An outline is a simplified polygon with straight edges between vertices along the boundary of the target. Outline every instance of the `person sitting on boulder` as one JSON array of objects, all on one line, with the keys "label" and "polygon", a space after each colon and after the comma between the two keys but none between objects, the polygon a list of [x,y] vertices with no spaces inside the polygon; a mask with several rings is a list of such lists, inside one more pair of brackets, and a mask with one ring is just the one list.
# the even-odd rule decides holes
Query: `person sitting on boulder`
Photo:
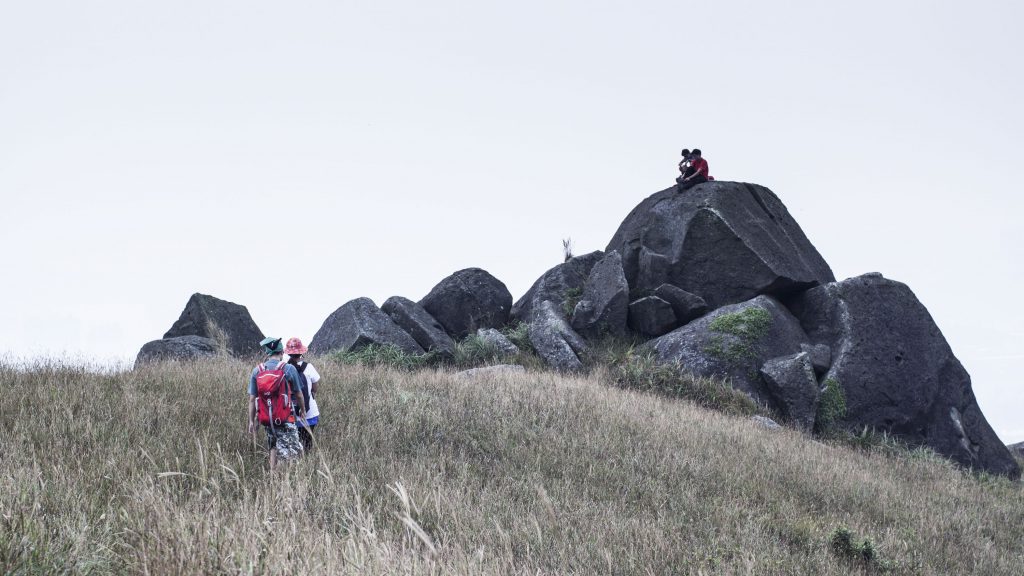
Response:
[{"label": "person sitting on boulder", "polygon": [[678,165],[680,176],[676,178],[677,184],[681,183],[682,179],[689,175],[690,165],[690,149],[684,149],[680,152],[682,158]]},{"label": "person sitting on boulder", "polygon": [[708,162],[702,158],[702,154],[700,149],[695,149],[691,152],[690,159],[690,167],[677,183],[677,190],[682,191],[688,189],[698,184],[706,182],[710,180]]}]

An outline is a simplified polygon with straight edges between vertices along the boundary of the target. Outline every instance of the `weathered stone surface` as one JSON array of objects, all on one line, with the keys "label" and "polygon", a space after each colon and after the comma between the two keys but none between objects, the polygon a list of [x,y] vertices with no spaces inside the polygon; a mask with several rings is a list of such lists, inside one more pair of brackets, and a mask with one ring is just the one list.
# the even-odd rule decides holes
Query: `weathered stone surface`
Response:
[{"label": "weathered stone surface", "polygon": [[510,365],[504,364],[470,369],[462,371],[456,373],[455,376],[459,378],[472,379],[484,379],[489,377],[513,375],[525,373],[525,368],[520,365]]},{"label": "weathered stone surface", "polygon": [[455,343],[440,324],[419,304],[403,297],[393,296],[383,303],[381,309],[397,325],[411,335],[418,345],[428,352],[432,351],[442,356],[453,357],[455,349]]},{"label": "weathered stone surface", "polygon": [[625,336],[629,305],[629,288],[623,271],[621,257],[618,252],[612,251],[604,256],[592,269],[584,285],[582,299],[577,305],[572,316],[572,326],[583,337],[589,339],[598,339],[604,336]]},{"label": "weathered stone surface", "polygon": [[760,371],[766,390],[772,397],[774,405],[778,407],[783,417],[789,422],[801,430],[808,432],[813,431],[820,394],[818,383],[808,353],[802,352],[793,355],[767,360]]},{"label": "weathered stone surface", "polygon": [[631,329],[641,335],[649,337],[656,337],[670,332],[677,324],[677,318],[670,303],[656,296],[647,296],[629,304],[628,311],[628,324]]},{"label": "weathered stone surface", "polygon": [[149,362],[154,362],[166,360],[180,360],[185,361],[214,356],[218,353],[218,343],[211,339],[192,335],[188,335],[152,341],[144,345],[137,354],[136,366]]},{"label": "weathered stone surface", "polygon": [[1016,458],[1024,460],[1024,442],[1008,445],[1008,449],[1010,450],[1011,454],[1015,456]]},{"label": "weathered stone surface", "polygon": [[757,415],[750,417],[755,423],[764,428],[770,430],[780,430],[782,427],[778,423],[771,419],[764,416]]},{"label": "weathered stone surface", "polygon": [[575,333],[562,315],[558,306],[550,301],[545,301],[533,311],[533,321],[529,324],[528,333],[530,342],[538,356],[549,366],[558,370],[572,372],[580,371],[584,368],[580,357],[585,356],[588,348],[582,337]]},{"label": "weathered stone surface", "polygon": [[567,314],[573,311],[569,306],[582,297],[585,283],[592,269],[605,256],[603,252],[598,251],[575,257],[546,271],[514,305],[510,317],[519,322],[528,323],[532,320],[534,311],[545,301],[552,301]]},{"label": "weathered stone surface", "polygon": [[703,298],[670,284],[661,284],[654,290],[653,295],[658,297],[670,304],[675,314],[678,325],[683,325],[707,313],[709,309]]},{"label": "weathered stone surface", "polygon": [[803,344],[800,349],[808,354],[811,364],[815,372],[819,376],[827,372],[831,365],[832,358],[831,351],[828,345],[822,344]]},{"label": "weathered stone surface", "polygon": [[974,396],[969,375],[957,359],[927,310],[905,284],[883,278],[880,274],[870,274],[812,289],[790,302],[792,309],[813,341],[829,345],[833,356],[827,376],[838,383],[845,394],[846,414],[837,424],[856,431],[866,426],[891,433],[912,444],[927,446],[963,465],[1013,477],[1020,477],[1020,468],[984,418]]},{"label": "weathered stone surface", "polygon": [[361,349],[372,344],[383,345],[392,345],[409,354],[422,354],[424,351],[411,336],[394,322],[389,316],[379,309],[371,299],[365,297],[351,300],[340,307],[327,318],[310,343],[309,348],[310,353],[321,354],[337,351],[353,351]]},{"label": "weathered stone surface", "polygon": [[800,352],[800,345],[809,341],[799,323],[781,303],[769,296],[760,296],[746,302],[723,307],[646,344],[654,350],[659,361],[666,363],[678,363],[683,370],[702,376],[729,378],[735,388],[746,393],[759,402],[777,408],[759,373],[761,367],[767,360]]},{"label": "weathered stone surface", "polygon": [[499,280],[484,270],[477,268],[470,268],[455,272],[441,281],[419,303],[428,313],[436,319],[449,335],[456,339],[460,340],[480,328],[500,328],[507,324],[512,304],[512,297],[506,286]]},{"label": "weathered stone surface", "polygon": [[477,330],[477,335],[480,340],[493,347],[500,352],[502,356],[509,357],[519,354],[520,350],[512,341],[498,330],[492,328],[482,329]]},{"label": "weathered stone surface", "polygon": [[668,283],[702,297],[712,309],[728,304],[747,300],[759,294],[785,296],[834,280],[831,270],[778,198],[767,188],[751,184],[713,181],[680,193],[673,187],[650,196],[635,207],[620,226],[606,249],[621,252],[626,277],[635,294],[647,295],[661,284]]},{"label": "weathered stone surface", "polygon": [[250,356],[260,353],[259,343],[264,336],[244,306],[203,294],[196,293],[191,296],[179,318],[164,335],[165,339],[183,336],[196,336],[218,339],[217,328],[226,338],[226,347],[229,352],[238,356]]}]

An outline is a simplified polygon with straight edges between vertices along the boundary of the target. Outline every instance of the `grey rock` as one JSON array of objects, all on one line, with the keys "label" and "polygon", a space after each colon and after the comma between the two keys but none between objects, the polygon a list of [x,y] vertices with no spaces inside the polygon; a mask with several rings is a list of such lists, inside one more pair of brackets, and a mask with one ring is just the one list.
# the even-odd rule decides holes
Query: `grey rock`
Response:
[{"label": "grey rock", "polygon": [[661,284],[654,290],[653,295],[658,297],[670,304],[675,314],[678,325],[683,325],[707,313],[709,309],[703,298],[670,284]]},{"label": "grey rock", "polygon": [[196,293],[191,296],[179,318],[163,336],[167,339],[183,336],[196,336],[218,340],[220,331],[226,339],[225,345],[229,352],[237,356],[252,356],[260,353],[259,343],[264,337],[245,306],[200,293]]},{"label": "grey rock", "polygon": [[820,394],[819,387],[809,355],[805,351],[793,355],[767,360],[760,370],[767,392],[772,396],[774,405],[778,407],[783,417],[799,429],[808,432],[813,431]]},{"label": "grey rock", "polygon": [[831,367],[825,376],[838,383],[845,395],[846,415],[837,422],[839,426],[855,432],[867,427],[888,432],[913,445],[924,445],[963,465],[1015,478],[1020,476],[1020,467],[989,425],[976,402],[969,375],[955,356],[927,310],[906,285],[872,274],[825,285],[808,291],[792,301],[790,306],[814,342],[829,345],[833,355]]},{"label": "grey rock", "polygon": [[1024,442],[1008,445],[1010,451],[1016,458],[1024,460]]},{"label": "grey rock", "polygon": [[628,311],[628,322],[631,329],[641,335],[649,337],[656,337],[670,332],[677,324],[677,319],[671,304],[657,296],[647,296],[629,304]]},{"label": "grey rock", "polygon": [[444,357],[454,357],[455,342],[445,331],[443,327],[419,304],[403,297],[393,296],[383,303],[381,309],[397,325],[411,335],[419,346],[429,352],[433,351]]},{"label": "grey rock", "polygon": [[800,345],[809,341],[799,323],[781,303],[769,296],[759,296],[749,301],[720,308],[644,345],[652,348],[659,362],[678,364],[682,370],[701,376],[728,378],[736,389],[743,391],[760,403],[779,409],[760,376],[760,369],[767,360],[800,352]]},{"label": "grey rock", "polygon": [[351,300],[340,307],[327,318],[310,343],[309,348],[310,353],[321,354],[337,351],[356,351],[372,344],[396,346],[407,354],[422,354],[424,351],[411,336],[394,322],[389,316],[379,309],[371,299],[365,297]]},{"label": "grey rock", "polygon": [[801,350],[807,353],[815,373],[819,376],[827,372],[831,365],[832,358],[830,346],[823,344],[801,344]]},{"label": "grey rock", "polygon": [[480,340],[498,350],[502,356],[509,357],[519,354],[520,350],[513,342],[498,330],[492,328],[482,329],[477,330],[477,335]]},{"label": "grey rock", "polygon": [[211,339],[192,335],[161,339],[149,342],[140,349],[136,359],[136,366],[151,362],[170,360],[188,361],[208,357],[216,356],[218,352],[218,343]]},{"label": "grey rock", "polygon": [[583,337],[589,339],[597,339],[608,335],[618,337],[625,335],[629,307],[629,288],[623,271],[621,257],[618,252],[612,251],[604,256],[592,269],[584,285],[582,299],[575,308],[572,319],[572,326]]},{"label": "grey rock", "polygon": [[455,272],[438,283],[419,303],[428,313],[436,319],[449,335],[459,341],[480,328],[500,328],[507,324],[512,304],[512,297],[505,284],[484,270],[477,268],[470,268]]},{"label": "grey rock", "polygon": [[573,312],[569,305],[576,305],[573,301],[582,298],[585,283],[592,269],[603,258],[604,252],[598,251],[575,257],[546,271],[512,307],[511,319],[528,324],[533,318],[534,311],[545,301],[551,301],[567,313]]},{"label": "grey rock", "polygon": [[562,315],[558,306],[550,301],[545,301],[533,311],[533,321],[529,324],[528,331],[529,340],[538,356],[549,366],[557,370],[569,372],[583,371],[583,364],[580,358],[586,355],[588,348],[582,337],[575,333]]},{"label": "grey rock", "polygon": [[778,423],[771,419],[764,416],[756,415],[751,417],[754,422],[764,428],[770,430],[779,430],[782,428]]},{"label": "grey rock", "polygon": [[525,373],[525,368],[520,365],[510,365],[505,364],[475,368],[458,372],[454,375],[459,378],[474,379],[481,379],[496,376],[501,376],[521,374]]},{"label": "grey rock", "polygon": [[835,280],[831,270],[778,198],[767,188],[751,184],[713,181],[680,193],[673,187],[654,194],[635,207],[622,223],[606,249],[620,251],[628,283],[636,295],[647,295],[663,283],[671,284],[703,298],[712,309],[728,304],[745,301],[759,294],[786,296]]}]

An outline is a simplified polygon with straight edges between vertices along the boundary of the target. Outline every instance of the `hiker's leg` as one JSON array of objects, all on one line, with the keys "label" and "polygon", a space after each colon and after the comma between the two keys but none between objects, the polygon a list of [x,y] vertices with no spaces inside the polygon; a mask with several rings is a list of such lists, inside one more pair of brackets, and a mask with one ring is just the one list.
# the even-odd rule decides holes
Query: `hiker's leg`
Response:
[{"label": "hiker's leg", "polygon": [[298,431],[299,437],[304,450],[307,451],[311,448],[312,442],[311,430],[312,426],[301,426]]}]

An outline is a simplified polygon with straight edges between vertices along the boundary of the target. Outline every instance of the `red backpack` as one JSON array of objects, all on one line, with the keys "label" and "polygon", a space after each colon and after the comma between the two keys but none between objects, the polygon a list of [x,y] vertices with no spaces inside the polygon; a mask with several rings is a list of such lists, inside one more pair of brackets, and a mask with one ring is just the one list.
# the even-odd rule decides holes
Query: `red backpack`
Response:
[{"label": "red backpack", "polygon": [[279,426],[285,423],[295,421],[293,413],[290,386],[285,375],[286,362],[279,362],[274,369],[268,369],[265,364],[260,364],[257,368],[256,381],[258,413],[258,420],[260,424],[267,426]]}]

